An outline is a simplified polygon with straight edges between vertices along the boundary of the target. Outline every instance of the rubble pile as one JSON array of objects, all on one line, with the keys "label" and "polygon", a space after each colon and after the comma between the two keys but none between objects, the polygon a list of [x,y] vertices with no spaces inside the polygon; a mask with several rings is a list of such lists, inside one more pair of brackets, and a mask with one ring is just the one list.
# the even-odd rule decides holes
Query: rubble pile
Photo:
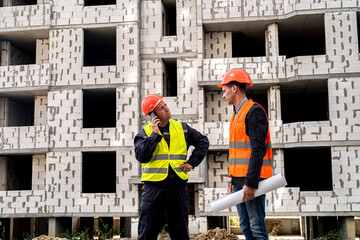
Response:
[{"label": "rubble pile", "polygon": [[207,232],[196,237],[195,240],[237,240],[239,239],[236,235],[232,234],[228,234],[226,230],[224,229],[220,229],[218,226],[217,228],[207,231]]},{"label": "rubble pile", "polygon": [[31,239],[34,240],[68,240],[65,238],[51,237],[44,235],[40,235],[42,236],[39,236],[35,238]]}]

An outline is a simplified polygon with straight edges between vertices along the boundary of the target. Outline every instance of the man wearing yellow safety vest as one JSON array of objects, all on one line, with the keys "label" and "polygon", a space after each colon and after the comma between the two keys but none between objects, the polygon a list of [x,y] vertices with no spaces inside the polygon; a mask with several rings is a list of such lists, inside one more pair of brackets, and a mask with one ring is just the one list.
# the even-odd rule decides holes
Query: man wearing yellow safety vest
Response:
[{"label": "man wearing yellow safety vest", "polygon": [[[186,124],[171,119],[171,113],[169,109],[161,96],[152,94],[144,97],[141,103],[143,111],[146,116],[151,115],[151,122],[144,127],[135,137],[134,142],[136,159],[142,163],[142,175],[141,179],[144,183],[141,199],[140,208],[140,214],[138,230],[138,240],[156,240],[158,235],[165,223],[167,223],[170,236],[172,240],[185,240],[189,239],[188,230],[188,199],[186,187],[187,180],[189,176],[188,172],[200,164],[207,153],[209,146],[208,138]],[[187,161],[187,152],[190,145],[196,147]]]},{"label": "man wearing yellow safety vest", "polygon": [[247,240],[260,239],[268,239],[268,236],[265,223],[265,194],[255,198],[255,192],[258,187],[259,181],[268,178],[272,176],[272,153],[269,126],[267,116],[262,106],[254,102],[246,97],[246,87],[254,85],[248,73],[242,69],[234,68],[226,72],[223,76],[222,82],[218,85],[222,90],[223,93],[222,98],[230,104],[234,106],[234,112],[230,124],[229,161],[229,177],[231,177],[230,193],[243,189],[243,196],[242,203],[236,205],[240,220],[240,226],[243,233]]}]

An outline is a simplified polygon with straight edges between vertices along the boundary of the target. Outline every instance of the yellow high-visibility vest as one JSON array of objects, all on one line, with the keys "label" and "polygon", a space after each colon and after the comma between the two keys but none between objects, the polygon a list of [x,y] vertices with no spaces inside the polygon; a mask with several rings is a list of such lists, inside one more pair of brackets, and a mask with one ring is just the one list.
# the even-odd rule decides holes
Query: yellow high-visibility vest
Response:
[{"label": "yellow high-visibility vest", "polygon": [[[142,174],[141,181],[162,181],[168,176],[169,164],[175,172],[181,179],[185,180],[189,178],[189,173],[184,173],[180,166],[186,162],[187,156],[187,145],[185,139],[184,131],[181,123],[177,121],[170,119],[169,131],[170,137],[170,146],[168,146],[163,136],[161,140],[157,145],[153,153],[151,160],[147,163],[142,163]],[[147,135],[150,136],[153,131],[150,122],[144,129]],[[161,135],[163,134],[160,132],[158,133]]]}]

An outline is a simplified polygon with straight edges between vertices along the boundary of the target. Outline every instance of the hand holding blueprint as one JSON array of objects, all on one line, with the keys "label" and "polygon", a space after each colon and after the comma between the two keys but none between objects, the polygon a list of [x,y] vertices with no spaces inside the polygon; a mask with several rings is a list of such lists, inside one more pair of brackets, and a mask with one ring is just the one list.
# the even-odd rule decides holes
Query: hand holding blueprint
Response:
[{"label": "hand holding blueprint", "polygon": [[[280,173],[276,175],[264,180],[260,182],[258,188],[255,193],[255,197],[257,197],[261,195],[274,190],[278,188],[286,186],[287,184],[285,177]],[[217,212],[235,205],[242,202],[243,193],[243,189],[239,191],[231,194],[213,201],[211,204],[211,209],[212,207],[213,212]]]}]

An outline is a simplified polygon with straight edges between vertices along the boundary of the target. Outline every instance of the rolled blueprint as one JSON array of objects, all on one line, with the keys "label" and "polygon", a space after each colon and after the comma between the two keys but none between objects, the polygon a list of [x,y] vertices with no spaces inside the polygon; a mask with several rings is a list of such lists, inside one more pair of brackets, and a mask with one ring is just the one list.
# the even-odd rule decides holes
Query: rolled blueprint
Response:
[{"label": "rolled blueprint", "polygon": [[[280,173],[276,175],[259,182],[258,188],[255,192],[255,197],[257,197],[261,195],[274,190],[278,188],[286,186],[287,184],[285,177]],[[218,199],[213,201],[211,204],[211,207],[213,212],[217,212],[235,205],[242,202],[243,194],[243,190],[241,190],[236,192]]]}]

